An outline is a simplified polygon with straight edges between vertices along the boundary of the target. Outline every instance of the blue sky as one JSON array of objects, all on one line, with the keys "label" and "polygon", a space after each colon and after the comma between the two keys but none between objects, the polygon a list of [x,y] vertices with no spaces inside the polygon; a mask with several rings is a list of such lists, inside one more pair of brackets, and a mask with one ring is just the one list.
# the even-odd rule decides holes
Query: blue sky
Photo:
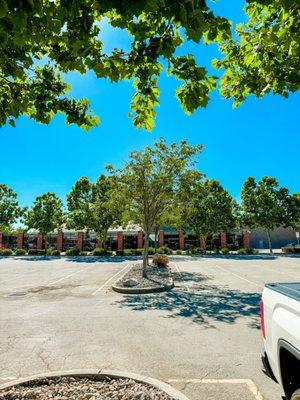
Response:
[{"label": "blue sky", "polygon": [[[67,75],[67,80],[72,84],[74,97],[88,97],[93,110],[100,116],[101,121],[100,126],[86,133],[74,126],[65,126],[63,116],[55,117],[47,127],[25,118],[21,118],[16,121],[16,128],[6,126],[0,129],[0,182],[8,185],[17,191],[21,205],[30,205],[36,196],[48,191],[54,191],[63,199],[75,181],[82,176],[88,176],[92,181],[103,171],[106,164],[110,163],[120,166],[127,158],[128,152],[134,149],[140,149],[152,143],[160,137],[164,137],[168,141],[178,141],[185,138],[192,144],[203,143],[205,147],[199,158],[198,168],[210,178],[218,179],[231,193],[235,198],[239,198],[240,189],[243,182],[249,175],[259,178],[265,175],[275,176],[283,186],[287,186],[293,192],[300,191],[299,171],[300,167],[300,154],[299,114],[300,94],[294,94],[287,100],[277,96],[269,95],[261,100],[250,98],[242,105],[236,109],[232,109],[232,102],[220,98],[218,93],[214,92],[208,107],[198,111],[189,117],[183,113],[174,95],[178,82],[163,74],[160,80],[161,103],[157,111],[156,126],[152,133],[136,130],[128,117],[129,103],[133,90],[128,82],[112,84],[104,80],[97,80],[91,72],[84,76],[74,73]],[[216,12],[229,18],[235,22],[243,21],[245,16],[242,10],[244,1],[236,0],[228,5],[228,1],[220,0],[216,3],[211,3]],[[196,55],[198,62],[207,67],[211,72],[210,60],[218,54],[215,46],[205,47],[189,43],[181,48],[179,52],[186,53],[191,52]],[[115,47],[127,48],[130,40],[122,31],[110,29],[104,22],[102,33],[108,51]]]}]

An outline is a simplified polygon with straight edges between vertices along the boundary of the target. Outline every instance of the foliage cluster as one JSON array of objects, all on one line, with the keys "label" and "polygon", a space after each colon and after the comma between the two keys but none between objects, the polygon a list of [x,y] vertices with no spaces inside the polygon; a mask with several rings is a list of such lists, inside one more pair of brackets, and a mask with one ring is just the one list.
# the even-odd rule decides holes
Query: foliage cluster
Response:
[{"label": "foliage cluster", "polygon": [[[259,97],[271,91],[285,96],[299,89],[299,3],[289,0],[248,0],[245,9],[250,21],[236,26],[237,39],[232,39],[231,24],[225,17],[215,15],[205,0],[158,0],[112,1],[88,0],[66,1],[29,0],[20,2],[0,0],[0,126],[8,122],[14,127],[16,118],[24,114],[41,123],[47,124],[55,114],[64,113],[68,124],[76,124],[86,130],[98,124],[98,118],[90,111],[88,99],[76,99],[69,95],[70,87],[65,80],[65,74],[72,71],[82,74],[92,71],[98,78],[108,78],[112,83],[124,80],[133,82],[134,92],[130,107],[130,115],[136,127],[150,130],[154,127],[155,108],[159,103],[159,77],[165,70],[181,84],[176,90],[176,96],[185,112],[189,114],[208,103],[211,91],[217,87],[217,76],[209,75],[205,67],[198,64],[194,54],[178,54],[179,47],[184,43],[218,43],[224,56],[213,64],[225,71],[219,85],[223,97],[235,99],[237,105],[252,93]],[[106,43],[100,38],[104,20],[112,27],[126,31],[131,39],[130,49],[126,52],[121,48],[115,48],[110,54],[104,51]]]},{"label": "foliage cluster", "polygon": [[165,254],[156,254],[153,256],[152,263],[153,265],[157,267],[166,267],[168,265],[169,261],[168,256]]}]

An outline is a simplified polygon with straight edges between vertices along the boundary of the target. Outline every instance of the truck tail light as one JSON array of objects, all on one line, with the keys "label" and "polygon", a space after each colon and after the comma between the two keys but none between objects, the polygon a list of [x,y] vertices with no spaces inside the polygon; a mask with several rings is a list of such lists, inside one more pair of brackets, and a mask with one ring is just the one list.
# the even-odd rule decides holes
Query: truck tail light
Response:
[{"label": "truck tail light", "polygon": [[264,338],[266,337],[265,335],[265,331],[264,314],[264,304],[262,299],[260,302],[260,321],[261,331]]}]

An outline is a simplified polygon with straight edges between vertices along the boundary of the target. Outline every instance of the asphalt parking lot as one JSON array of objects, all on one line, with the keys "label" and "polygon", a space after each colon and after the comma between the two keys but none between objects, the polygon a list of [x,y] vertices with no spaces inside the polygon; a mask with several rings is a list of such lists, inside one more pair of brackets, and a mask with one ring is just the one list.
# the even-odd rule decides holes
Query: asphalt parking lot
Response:
[{"label": "asphalt parking lot", "polygon": [[0,383],[43,372],[89,368],[126,370],[164,380],[181,390],[192,400],[208,399],[225,400],[273,400],[281,398],[280,388],[261,372],[260,354],[261,348],[261,337],[259,329],[259,298],[265,282],[300,280],[300,258],[279,257],[269,258],[258,256],[247,259],[174,257],[172,265],[176,282],[176,288],[168,293],[126,296],[111,291],[110,287],[135,261],[130,260],[105,261],[83,258],[74,260],[65,258],[48,260],[27,257],[0,259]]}]

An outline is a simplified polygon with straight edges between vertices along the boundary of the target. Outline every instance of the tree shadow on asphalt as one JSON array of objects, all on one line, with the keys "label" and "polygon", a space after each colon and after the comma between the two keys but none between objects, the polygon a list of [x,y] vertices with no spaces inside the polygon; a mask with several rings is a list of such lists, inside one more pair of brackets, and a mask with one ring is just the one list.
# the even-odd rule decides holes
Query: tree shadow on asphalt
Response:
[{"label": "tree shadow on asphalt", "polygon": [[[259,301],[262,296],[258,293],[253,293],[243,292],[219,286],[209,283],[210,277],[201,274],[180,272],[182,273],[174,273],[175,284],[180,285],[171,291],[158,294],[142,295],[134,295],[124,296],[124,298],[116,303],[121,307],[128,307],[135,311],[160,310],[168,312],[167,318],[176,318],[180,317],[185,318],[206,328],[215,328],[214,321],[230,324],[234,324],[239,318],[247,318],[247,326],[253,329],[259,329]],[[187,283],[187,287],[183,286]]]}]

